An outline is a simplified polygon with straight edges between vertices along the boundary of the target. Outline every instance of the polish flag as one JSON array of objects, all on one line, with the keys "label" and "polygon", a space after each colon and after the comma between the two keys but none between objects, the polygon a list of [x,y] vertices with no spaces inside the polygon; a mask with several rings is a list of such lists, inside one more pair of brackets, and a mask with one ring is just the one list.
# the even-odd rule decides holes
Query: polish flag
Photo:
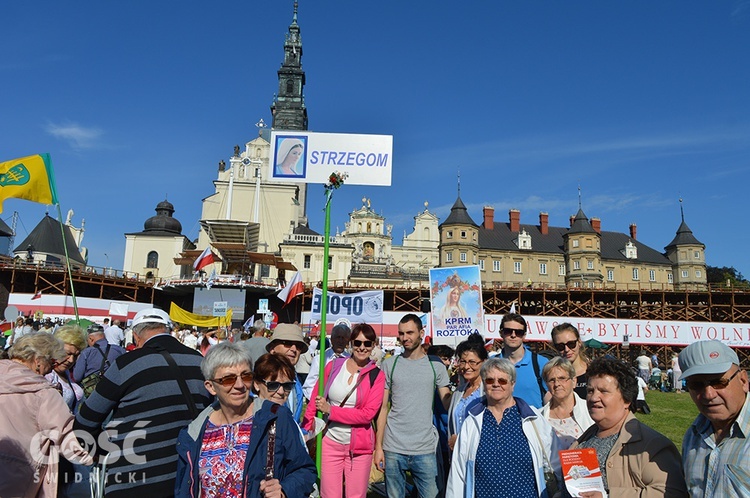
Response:
[{"label": "polish flag", "polygon": [[42,295],[41,291],[39,291],[33,295],[32,300],[41,299]]},{"label": "polish flag", "polygon": [[200,255],[195,261],[193,266],[195,271],[199,271],[206,266],[214,262],[214,256],[210,248],[211,247],[207,247]]},{"label": "polish flag", "polygon": [[283,305],[285,306],[290,303],[294,297],[304,292],[304,285],[301,279],[301,273],[297,272],[295,275],[288,283],[279,293],[277,297],[286,303]]}]

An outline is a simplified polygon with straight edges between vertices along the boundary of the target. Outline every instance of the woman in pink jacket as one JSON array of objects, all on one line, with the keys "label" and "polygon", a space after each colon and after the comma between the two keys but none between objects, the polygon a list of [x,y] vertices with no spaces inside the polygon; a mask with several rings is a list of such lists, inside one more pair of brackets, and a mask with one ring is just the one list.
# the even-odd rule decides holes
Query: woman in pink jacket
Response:
[{"label": "woman in pink jacket", "polygon": [[[309,431],[313,428],[315,412],[320,410],[328,421],[323,435],[321,468],[327,469],[321,476],[321,496],[328,498],[343,497],[344,481],[346,485],[346,498],[366,497],[368,482],[375,442],[375,436],[372,423],[379,411],[383,401],[385,378],[383,373],[370,358],[377,339],[374,329],[368,324],[358,324],[353,327],[351,337],[351,358],[338,358],[326,365],[324,377],[324,396],[316,396],[315,403],[309,403],[302,426]],[[318,393],[317,382],[313,392]]]}]

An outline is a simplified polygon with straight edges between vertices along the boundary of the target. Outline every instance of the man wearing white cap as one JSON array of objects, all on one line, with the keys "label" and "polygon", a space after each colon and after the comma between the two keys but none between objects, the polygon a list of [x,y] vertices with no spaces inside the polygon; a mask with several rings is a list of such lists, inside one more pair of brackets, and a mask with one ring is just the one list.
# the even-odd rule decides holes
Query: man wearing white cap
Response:
[{"label": "man wearing white cap", "polygon": [[694,342],[681,352],[678,359],[687,388],[700,413],[688,430],[683,439],[683,462],[688,490],[692,498],[750,497],[750,415],[747,372],[740,368],[737,353],[719,340]]},{"label": "man wearing white cap", "polygon": [[[176,441],[180,430],[188,425],[210,402],[200,367],[202,355],[182,344],[169,333],[170,320],[168,314],[159,309],[152,308],[139,311],[132,322],[133,339],[137,349],[120,356],[108,369],[94,391],[85,401],[76,417],[74,429],[89,434],[88,441],[107,442],[109,447],[96,449],[109,453],[105,494],[109,498],[127,497],[158,498],[173,496],[177,465]],[[112,420],[106,424],[111,431],[108,437],[99,437],[109,413]]]}]

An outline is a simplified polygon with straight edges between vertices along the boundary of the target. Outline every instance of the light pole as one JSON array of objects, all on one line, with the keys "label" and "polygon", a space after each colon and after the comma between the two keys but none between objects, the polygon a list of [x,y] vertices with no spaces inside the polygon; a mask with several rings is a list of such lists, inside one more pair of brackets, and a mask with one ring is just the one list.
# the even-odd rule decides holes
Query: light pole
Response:
[{"label": "light pole", "polygon": [[106,253],[104,253],[104,255],[106,259],[106,263],[104,271],[104,275],[107,275],[107,267],[109,266],[108,259],[108,254]]}]

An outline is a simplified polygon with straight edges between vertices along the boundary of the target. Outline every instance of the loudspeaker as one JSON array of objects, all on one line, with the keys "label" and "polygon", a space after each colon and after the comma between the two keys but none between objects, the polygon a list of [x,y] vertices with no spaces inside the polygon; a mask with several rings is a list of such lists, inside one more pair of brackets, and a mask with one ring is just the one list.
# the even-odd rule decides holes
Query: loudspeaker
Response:
[{"label": "loudspeaker", "polygon": [[426,313],[430,312],[431,310],[431,303],[429,299],[422,299],[421,302],[421,312]]}]

